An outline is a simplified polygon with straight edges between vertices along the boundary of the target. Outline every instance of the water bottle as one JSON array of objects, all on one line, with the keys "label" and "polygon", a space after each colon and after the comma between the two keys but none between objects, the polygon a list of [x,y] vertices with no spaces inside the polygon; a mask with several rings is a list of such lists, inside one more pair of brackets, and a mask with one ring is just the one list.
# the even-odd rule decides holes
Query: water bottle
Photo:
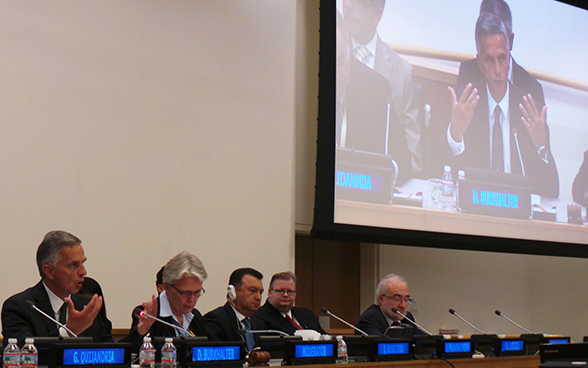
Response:
[{"label": "water bottle", "polygon": [[348,363],[348,358],[347,345],[345,341],[341,335],[339,335],[335,338],[337,338],[337,344],[338,342],[337,351],[337,356],[336,363]]},{"label": "water bottle", "polygon": [[460,182],[461,182],[465,180],[465,174],[464,170],[459,170],[458,173],[458,178],[455,184],[455,190],[454,188],[455,196],[455,205],[458,210],[461,211],[459,195],[460,186]]},{"label": "water bottle", "polygon": [[141,368],[155,368],[155,349],[151,342],[151,337],[144,337],[142,346],[141,346],[139,354],[139,364]]},{"label": "water bottle", "polygon": [[21,350],[21,358],[20,363],[21,367],[26,368],[37,368],[38,364],[38,351],[34,344],[34,338],[25,338],[25,344]]},{"label": "water bottle", "polygon": [[18,368],[20,364],[20,351],[17,345],[17,338],[8,338],[8,344],[4,350],[3,361],[3,367]]},{"label": "water bottle", "polygon": [[165,343],[161,350],[161,368],[175,368],[176,364],[177,354],[177,350],[173,343],[173,339],[169,337],[165,339]]},{"label": "water bottle", "polygon": [[453,198],[454,186],[453,178],[451,174],[451,167],[448,165],[444,165],[444,172],[442,178],[442,195],[443,209],[448,210],[454,210]]}]

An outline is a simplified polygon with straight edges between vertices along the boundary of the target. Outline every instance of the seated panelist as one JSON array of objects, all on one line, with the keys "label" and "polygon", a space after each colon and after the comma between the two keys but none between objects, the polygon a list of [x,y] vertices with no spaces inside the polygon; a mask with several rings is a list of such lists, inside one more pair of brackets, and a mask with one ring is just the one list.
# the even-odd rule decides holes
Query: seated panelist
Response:
[{"label": "seated panelist", "polygon": [[264,290],[262,281],[263,275],[258,271],[252,268],[240,268],[233,271],[229,278],[229,284],[227,288],[227,302],[223,305],[205,314],[204,319],[209,330],[222,341],[243,342],[247,343],[247,351],[251,351],[255,346],[255,338],[252,333],[242,333],[247,330],[258,329],[253,326],[251,317],[260,307],[262,296]]},{"label": "seated panelist", "polygon": [[290,335],[294,335],[297,330],[308,329],[314,330],[322,334],[326,334],[320,324],[316,315],[309,308],[293,307],[296,300],[296,277],[294,273],[290,272],[281,272],[272,276],[268,292],[268,297],[266,303],[253,315],[252,320],[257,329],[263,330],[268,329],[282,331]]},{"label": "seated panelist", "polygon": [[[394,274],[389,274],[380,281],[376,291],[378,300],[378,304],[374,304],[365,310],[355,326],[370,335],[384,335],[389,326],[395,326],[408,325],[413,327],[413,335],[423,335],[426,333],[423,332],[399,314],[393,312],[391,308],[395,308],[401,313],[409,319],[414,322],[414,316],[408,311],[408,307],[412,302],[408,286],[404,278]],[[359,334],[356,330],[355,334]]]},{"label": "seated panelist", "polygon": [[[64,231],[52,231],[47,233],[37,249],[36,260],[41,279],[36,285],[22,292],[12,296],[5,301],[2,308],[2,332],[5,342],[9,338],[17,338],[21,345],[27,337],[66,337],[70,335],[70,331],[79,336],[91,337],[97,342],[112,341],[111,336],[106,327],[106,322],[99,313],[103,304],[102,297],[95,294],[90,298],[78,293],[83,284],[86,271],[84,264],[86,260],[80,238]],[[36,307],[66,326],[67,330],[57,324],[30,306],[31,303]]]},{"label": "seated panelist", "polygon": [[[203,283],[207,277],[207,273],[201,261],[194,255],[185,250],[168,261],[163,272],[163,290],[158,297],[153,295],[151,300],[134,309],[132,315],[132,324],[129,335],[121,340],[131,342],[133,352],[138,352],[143,341],[143,337],[149,333],[151,337],[200,336],[204,336],[211,340],[216,340],[215,336],[207,329],[202,316],[195,306],[199,298],[204,292]],[[178,327],[178,330],[142,314],[143,311]]]}]

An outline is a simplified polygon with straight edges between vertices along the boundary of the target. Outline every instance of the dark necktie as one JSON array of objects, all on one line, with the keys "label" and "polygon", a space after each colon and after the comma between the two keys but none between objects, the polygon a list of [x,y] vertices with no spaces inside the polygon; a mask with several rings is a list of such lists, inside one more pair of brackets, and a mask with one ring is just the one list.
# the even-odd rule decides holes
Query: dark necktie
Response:
[{"label": "dark necktie", "polygon": [[494,111],[494,120],[492,138],[492,170],[504,171],[503,143],[502,135],[502,131],[500,123],[501,108],[497,105]]},{"label": "dark necktie", "polygon": [[67,303],[64,302],[60,308],[59,311],[59,322],[65,325],[67,321]]},{"label": "dark necktie", "polygon": [[401,323],[398,321],[394,321],[392,324],[392,326],[401,326]]},{"label": "dark necktie", "polygon": [[286,319],[298,330],[302,330],[303,328],[293,319],[288,315],[286,313]]},{"label": "dark necktie", "polygon": [[[247,346],[248,351],[250,351],[254,348],[255,344],[254,337],[253,339],[253,335],[251,332],[247,332],[245,335]],[[241,321],[243,324],[246,330],[249,331],[251,330],[251,324],[250,319],[246,317]]]}]

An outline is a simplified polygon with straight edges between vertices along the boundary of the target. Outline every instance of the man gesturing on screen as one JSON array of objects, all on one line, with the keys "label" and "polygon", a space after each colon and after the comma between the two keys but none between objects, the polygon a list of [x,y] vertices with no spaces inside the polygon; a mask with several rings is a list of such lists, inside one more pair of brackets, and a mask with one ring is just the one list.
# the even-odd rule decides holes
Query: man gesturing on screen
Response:
[{"label": "man gesturing on screen", "polygon": [[447,140],[450,151],[454,159],[453,165],[459,168],[472,167],[528,176],[532,193],[555,198],[559,196],[559,183],[557,169],[549,148],[549,132],[546,122],[546,106],[539,112],[531,95],[523,92],[508,81],[508,75],[510,55],[509,38],[503,24],[499,18],[489,13],[481,13],[476,24],[475,34],[478,64],[484,78],[481,82],[468,83],[458,99],[454,89],[449,87],[453,104],[450,124],[447,131]]}]

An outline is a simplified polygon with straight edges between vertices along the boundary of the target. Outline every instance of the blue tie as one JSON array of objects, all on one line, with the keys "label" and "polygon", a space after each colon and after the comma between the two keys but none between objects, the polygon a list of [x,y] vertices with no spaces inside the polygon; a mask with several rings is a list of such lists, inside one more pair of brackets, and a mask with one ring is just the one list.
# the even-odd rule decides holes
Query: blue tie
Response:
[{"label": "blue tie", "polygon": [[[254,340],[253,335],[251,332],[247,332],[245,335],[248,351],[250,351],[254,348],[255,344]],[[251,330],[251,324],[250,319],[246,317],[241,321],[243,324],[246,330],[249,331]]]},{"label": "blue tie", "polygon": [[[179,336],[191,336],[182,330],[176,329],[176,335]],[[183,326],[177,321],[172,317],[172,324],[173,324],[179,327],[183,328]]]}]

